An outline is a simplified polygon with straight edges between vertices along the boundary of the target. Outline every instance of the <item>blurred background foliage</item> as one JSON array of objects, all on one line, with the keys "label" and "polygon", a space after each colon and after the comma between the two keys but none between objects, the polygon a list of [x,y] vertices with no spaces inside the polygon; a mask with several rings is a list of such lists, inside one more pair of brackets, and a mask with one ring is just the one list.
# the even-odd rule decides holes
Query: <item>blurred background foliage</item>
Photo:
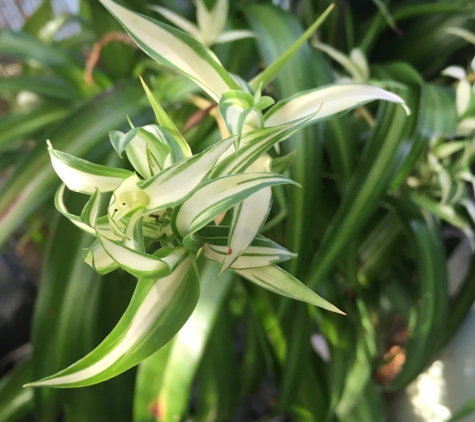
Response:
[{"label": "blurred background foliage", "polygon": [[[454,28],[475,31],[475,4],[458,0],[421,1],[411,0],[340,0],[312,43],[306,44],[279,74],[267,94],[280,99],[306,89],[329,84],[351,75],[342,63],[318,45],[325,44],[363,65],[367,59],[369,80],[402,96],[413,112],[408,119],[397,105],[382,102],[300,132],[284,144],[282,154],[293,153],[289,174],[302,188],[274,187],[274,203],[265,233],[298,254],[285,268],[348,314],[344,317],[283,299],[229,275],[216,283],[216,268],[209,266],[203,283],[200,301],[188,324],[170,343],[134,369],[98,386],[66,390],[20,388],[23,383],[54,373],[93,349],[115,324],[131,297],[135,281],[121,269],[103,277],[94,273],[80,258],[90,239],[54,211],[53,194],[59,183],[48,158],[45,141],[50,138],[57,149],[97,162],[128,166],[112,157],[108,131],[126,128],[128,118],[137,126],[154,121],[138,79],[141,74],[197,152],[220,137],[214,118],[196,108],[195,87],[149,59],[130,42],[123,29],[96,0],[78,0],[68,12],[52,0],[39,1],[25,12],[26,0],[5,0],[0,7],[3,19],[0,41],[0,237],[2,247],[0,274],[0,422],[7,421],[254,421],[358,421],[411,420],[394,417],[393,399],[425,371],[456,333],[475,300],[475,266],[472,262],[474,218],[472,160],[475,143],[472,125],[460,132],[460,121],[475,116],[471,97],[473,44],[452,32]],[[251,29],[256,37],[211,47],[228,70],[248,80],[279,56],[332,2],[325,0],[242,1],[230,3],[228,29]],[[195,10],[191,1],[121,1],[129,8],[162,20],[148,5],[162,5],[195,22]],[[467,70],[470,104],[461,115],[456,105],[454,80],[440,73],[451,64]],[[76,197],[69,197],[68,208],[81,209]],[[454,416],[468,414],[474,406],[470,402]],[[450,404],[455,412],[469,396]],[[447,412],[427,420],[445,420],[451,413]],[[18,20],[5,11],[16,7]]]}]

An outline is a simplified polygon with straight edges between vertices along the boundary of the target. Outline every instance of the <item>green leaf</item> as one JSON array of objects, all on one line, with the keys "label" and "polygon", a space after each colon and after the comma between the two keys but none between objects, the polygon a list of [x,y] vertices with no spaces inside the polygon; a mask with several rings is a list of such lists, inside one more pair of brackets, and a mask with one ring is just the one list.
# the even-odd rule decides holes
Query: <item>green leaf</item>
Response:
[{"label": "green leaf", "polygon": [[293,151],[281,157],[274,158],[271,160],[270,167],[272,172],[281,174],[285,173],[292,164],[295,158],[295,151]]},{"label": "green leaf", "polygon": [[211,334],[220,310],[224,305],[224,301],[234,278],[232,273],[226,274],[216,280],[219,266],[208,262],[200,266],[201,292],[199,301],[193,314],[174,339],[167,362],[160,389],[153,406],[160,418],[164,422],[173,422],[185,414],[189,404],[192,382],[199,364],[203,356],[207,342]]},{"label": "green leaf", "polygon": [[308,303],[315,306],[321,307],[325,309],[345,315],[345,314],[333,305],[318,295],[290,274],[275,265],[249,269],[233,270],[238,274],[257,285],[277,294]]},{"label": "green leaf", "polygon": [[52,8],[50,0],[42,0],[40,4],[36,10],[31,14],[25,22],[22,28],[22,32],[24,32],[32,36],[37,37],[40,33],[41,29],[51,20],[52,16]]},{"label": "green leaf", "polygon": [[0,93],[12,92],[27,91],[35,93],[45,97],[49,97],[57,99],[68,100],[74,100],[79,99],[77,92],[72,91],[70,86],[60,79],[55,77],[38,75],[33,76],[25,75],[21,75],[0,79]]},{"label": "green leaf", "polygon": [[17,143],[27,141],[36,133],[47,128],[54,123],[62,119],[66,115],[68,110],[63,106],[59,106],[55,104],[43,104],[37,106],[28,113],[9,114],[0,117],[0,151],[7,149],[11,149],[17,145]]},{"label": "green leaf", "polygon": [[249,83],[251,87],[255,90],[261,85],[266,86],[273,80],[281,69],[300,48],[313,34],[325,20],[329,13],[333,10],[334,4],[331,4],[313,24],[282,54],[260,74],[253,78]]},{"label": "green leaf", "polygon": [[404,204],[400,203],[398,207],[398,213],[406,226],[410,231],[411,241],[416,246],[419,287],[416,306],[412,306],[409,324],[409,335],[406,345],[406,359],[402,369],[388,387],[391,390],[398,390],[405,387],[416,378],[423,369],[430,363],[441,344],[443,339],[440,334],[443,330],[446,321],[447,313],[448,288],[446,258],[439,227],[434,218],[428,215],[424,215],[415,207],[410,204]]},{"label": "green leaf", "polygon": [[175,70],[186,75],[200,86],[214,99],[218,101],[222,94],[230,90],[239,89],[239,87],[225,70],[211,51],[191,37],[181,31],[142,15],[130,11],[109,0],[101,0],[102,4],[116,17],[139,47],[154,59]]},{"label": "green leaf", "polygon": [[452,414],[450,418],[445,421],[446,422],[455,422],[463,419],[470,415],[472,415],[475,411],[475,397],[465,403],[456,411]]},{"label": "green leaf", "polygon": [[185,260],[169,276],[155,280],[149,279],[140,279],[128,308],[115,328],[98,347],[85,357],[68,368],[54,375],[29,384],[27,386],[75,387],[95,384],[115,376],[134,366],[168,342],[184,324],[191,314],[197,302],[199,294],[199,285],[191,269],[190,260]]},{"label": "green leaf", "polygon": [[145,83],[143,79],[140,77],[141,82],[159,124],[173,136],[180,147],[185,158],[186,157],[190,157],[192,154],[191,150],[188,144],[179,131],[160,104],[156,99],[153,94]]},{"label": "green leaf", "polygon": [[[346,191],[338,210],[326,232],[314,257],[309,274],[309,286],[314,287],[328,274],[347,243],[357,232],[367,220],[383,196],[391,180],[394,170],[399,162],[399,151],[406,132],[409,128],[405,125],[406,118],[402,110],[395,109],[395,106],[390,105],[382,108],[385,112],[384,117],[374,132],[363,153],[363,157]],[[379,140],[385,139],[384,144]]]},{"label": "green leaf", "polygon": [[22,363],[0,379],[0,422],[11,422],[21,420],[34,408],[33,391],[25,389],[21,386],[32,377],[32,370],[31,361],[29,360]]},{"label": "green leaf", "polygon": [[[72,112],[51,131],[48,135],[57,148],[77,156],[94,153],[96,157],[103,152],[102,148],[98,148],[103,142],[110,130],[125,124],[125,115],[136,116],[139,112],[143,114],[143,108],[139,101],[143,96],[142,90],[135,84],[125,84],[91,100]],[[18,165],[0,190],[0,245],[23,223],[25,217],[35,212],[38,206],[53,195],[60,182],[51,165],[49,155],[42,142],[36,148],[29,152],[22,162]],[[114,108],[114,113],[109,112]]]},{"label": "green leaf", "polygon": [[[58,215],[54,227],[52,240],[49,245],[43,266],[41,284],[36,303],[32,331],[32,354],[33,372],[28,381],[41,378],[60,370],[88,353],[103,337],[102,329],[109,331],[118,318],[117,312],[122,311],[122,302],[130,299],[130,280],[118,275],[107,283],[82,262],[82,249],[91,242],[91,237],[86,233],[80,231],[67,220]],[[106,395],[101,391],[102,387],[93,391],[81,389],[62,394],[52,389],[31,390],[35,395],[35,415],[38,421],[45,422],[53,420],[68,407],[81,400],[89,406],[87,420],[92,422],[109,421],[108,415],[116,412],[110,409],[106,412]],[[109,300],[114,300],[114,308],[101,307],[100,302],[103,292]],[[80,195],[72,195],[67,202],[68,206],[75,207],[81,204],[78,200]],[[104,386],[112,394],[118,394],[117,389],[109,384]],[[75,412],[81,416],[87,411],[78,404]],[[123,409],[122,403],[115,403],[116,408]],[[109,291],[102,291],[108,285],[114,288]]]}]

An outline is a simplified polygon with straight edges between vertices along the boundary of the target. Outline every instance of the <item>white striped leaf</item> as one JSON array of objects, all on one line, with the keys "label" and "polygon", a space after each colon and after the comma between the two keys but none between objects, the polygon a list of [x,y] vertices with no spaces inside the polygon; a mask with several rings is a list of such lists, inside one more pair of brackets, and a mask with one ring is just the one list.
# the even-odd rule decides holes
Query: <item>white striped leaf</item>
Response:
[{"label": "white striped leaf", "polygon": [[197,19],[200,32],[200,41],[207,45],[211,45],[218,36],[224,30],[227,18],[229,5],[227,0],[217,0],[214,4],[213,8],[210,11],[203,0],[196,0]]},{"label": "white striped leaf", "polygon": [[219,111],[225,122],[230,135],[238,135],[236,150],[239,143],[243,131],[248,132],[263,127],[263,118],[260,111],[274,104],[274,100],[269,97],[260,97],[260,95],[253,96],[240,90],[238,91],[230,91],[224,94],[219,101]]},{"label": "white striped leaf", "polygon": [[48,149],[53,166],[56,172],[69,189],[75,191],[87,194],[93,194],[97,188],[102,192],[114,191],[122,182],[122,180],[133,174],[130,171],[108,167],[92,163],[63,152],[53,149],[48,141]]},{"label": "white striped leaf", "polygon": [[243,172],[273,146],[286,139],[306,125],[313,115],[309,116],[279,125],[265,128],[246,133],[242,136],[239,150],[233,154],[228,156],[214,167],[211,178]]},{"label": "white striped leaf", "polygon": [[142,208],[139,208],[132,216],[126,225],[124,235],[125,233],[124,245],[136,251],[143,253],[145,252],[144,238],[143,231],[143,217]]},{"label": "white striped leaf", "polygon": [[87,226],[92,227],[96,227],[96,222],[100,208],[101,202],[101,196],[100,192],[97,188],[84,207],[80,218]]},{"label": "white striped leaf", "polygon": [[97,273],[102,274],[106,274],[120,267],[108,254],[107,254],[98,240],[96,240],[89,248],[84,251],[83,257],[84,261],[94,269]]},{"label": "white striped leaf", "polygon": [[238,274],[250,281],[268,290],[278,294],[335,312],[345,314],[326,300],[321,297],[290,274],[275,265],[269,266],[256,268],[237,270],[233,270]]},{"label": "white striped leaf", "polygon": [[[353,56],[358,58],[358,64],[354,62],[351,58],[342,53],[331,46],[317,41],[318,42],[313,42],[313,46],[319,49],[327,54],[342,66],[350,75],[354,83],[363,83],[369,79],[369,74],[367,66],[363,67],[362,66],[365,62],[364,56],[361,56],[361,50],[352,50]],[[355,51],[360,51],[360,56],[359,54]]]},{"label": "white striped leaf", "polygon": [[[242,201],[233,208],[233,215],[228,240],[228,252],[222,262],[220,274],[232,265],[241,255],[246,250],[262,227],[267,217],[271,207],[272,191],[269,186],[255,193]],[[270,157],[266,154],[262,156],[247,169],[247,172],[257,171],[264,172],[269,172]]]},{"label": "white striped leaf", "polygon": [[26,385],[33,387],[49,386],[54,387],[79,387],[91,385],[107,380],[133,367],[167,343],[178,331],[188,319],[196,305],[199,294],[199,284],[187,258],[167,277],[156,279],[140,279],[130,303],[127,309],[114,329],[97,348],[76,363],[54,375]]},{"label": "white striped leaf", "polygon": [[195,232],[203,227],[215,218],[230,208],[256,192],[266,187],[287,183],[299,185],[291,180],[283,176],[271,173],[247,173],[227,176],[218,179],[214,179],[201,187],[188,199],[183,204],[177,213],[172,223],[177,234],[184,237],[183,242],[186,245],[187,240],[191,240],[191,235]]},{"label": "white striped leaf", "polygon": [[226,71],[212,52],[189,35],[179,30],[150,18],[133,12],[109,0],[100,0],[103,5],[114,15],[141,49],[154,59],[175,70],[186,75],[204,89],[216,102],[225,92],[240,88]]},{"label": "white striped leaf", "polygon": [[138,185],[142,191],[150,197],[150,201],[147,206],[146,211],[148,213],[165,208],[174,206],[182,202],[192,194],[212,168],[220,156],[231,146],[236,137],[230,137],[210,147],[200,154],[195,155],[168,168],[146,181],[139,182]]},{"label": "white striped leaf", "polygon": [[164,169],[166,161],[170,153],[170,148],[166,142],[161,142],[157,135],[162,137],[166,136],[173,137],[157,125],[150,125],[140,128],[134,128],[126,134],[119,131],[111,131],[109,135],[112,144],[121,158],[124,151],[125,151],[130,162],[136,171],[143,177],[147,179]]},{"label": "white striped leaf", "polygon": [[186,257],[186,249],[182,247],[178,247],[173,250],[167,250],[168,255],[162,256],[165,251],[161,250],[157,251],[153,256],[130,248],[116,241],[108,239],[101,231],[96,229],[97,237],[104,249],[117,264],[136,277],[153,278],[162,277],[168,275],[179,262]]},{"label": "white striped leaf", "polygon": [[405,108],[407,114],[411,113],[410,112],[403,99],[397,95],[383,89],[374,86],[366,85],[353,84],[351,85],[331,85],[307,91],[301,92],[288,99],[279,102],[265,114],[264,118],[266,126],[274,126],[307,116],[313,113],[317,113],[307,122],[310,123],[336,117],[348,111],[372,101],[377,100],[383,100],[400,104]]},{"label": "white striped leaf", "polygon": [[198,27],[193,23],[184,18],[180,15],[166,8],[160,6],[152,5],[149,8],[159,13],[164,17],[182,30],[188,33],[195,38],[198,39],[200,38],[200,33]]},{"label": "white striped leaf", "polygon": [[[231,266],[231,269],[244,269],[261,267],[285,261],[296,257],[297,256],[278,244],[262,236],[257,236],[250,245]],[[222,262],[225,257],[228,253],[228,248],[225,242],[216,242],[221,244],[207,243],[216,239],[208,238],[203,247],[203,254],[207,259],[218,262]]]},{"label": "white striped leaf", "polygon": [[88,225],[84,223],[80,216],[75,215],[69,212],[63,200],[64,192],[66,185],[62,184],[56,192],[55,197],[55,207],[61,214],[67,218],[74,224],[82,230],[94,236],[95,236],[95,231],[93,227]]},{"label": "white striped leaf", "polygon": [[246,30],[233,30],[229,31],[226,31],[222,33],[216,38],[215,43],[216,44],[225,43],[245,38],[255,37],[255,35],[252,31]]}]

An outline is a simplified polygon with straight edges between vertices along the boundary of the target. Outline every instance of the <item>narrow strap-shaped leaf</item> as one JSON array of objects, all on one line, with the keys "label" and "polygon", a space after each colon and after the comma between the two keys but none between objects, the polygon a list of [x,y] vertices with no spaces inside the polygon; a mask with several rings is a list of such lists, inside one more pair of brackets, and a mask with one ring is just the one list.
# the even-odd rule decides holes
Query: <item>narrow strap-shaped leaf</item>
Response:
[{"label": "narrow strap-shaped leaf", "polygon": [[184,201],[196,189],[203,179],[209,172],[220,156],[231,146],[236,137],[230,137],[210,147],[202,153],[189,158],[174,165],[166,169],[150,179],[139,183],[138,186],[150,197],[150,201],[145,212],[151,212],[168,207],[174,206]]},{"label": "narrow strap-shaped leaf", "polygon": [[314,42],[313,46],[326,53],[337,62],[349,73],[352,78],[353,82],[365,82],[369,75],[363,70],[367,69],[359,66],[349,57],[337,50],[331,46],[323,43],[318,42]]},{"label": "narrow strap-shaped leaf", "polygon": [[319,121],[335,117],[343,114],[350,110],[375,100],[383,100],[395,103],[400,104],[405,108],[407,115],[410,112],[402,98],[395,94],[380,88],[374,86],[366,85],[353,84],[351,85],[332,85],[301,92],[288,99],[279,102],[266,113],[264,117],[266,126],[272,126],[294,120],[308,115],[317,112],[308,123]]},{"label": "narrow strap-shaped leaf", "polygon": [[251,80],[249,83],[251,87],[255,90],[261,85],[266,86],[273,80],[281,69],[304,44],[324,21],[335,5],[331,4],[317,20],[275,61],[271,64],[262,72]]},{"label": "narrow strap-shaped leaf", "polygon": [[26,385],[28,386],[77,387],[95,384],[113,377],[134,366],[157,350],[169,341],[187,320],[196,305],[199,294],[199,285],[191,268],[189,260],[185,260],[168,277],[157,279],[140,279],[129,306],[115,328],[98,347],[82,359],[59,373]]},{"label": "narrow strap-shaped leaf", "polygon": [[94,227],[96,224],[96,222],[100,208],[101,202],[101,196],[100,192],[97,188],[86,204],[81,214],[81,219],[84,223],[90,227]]},{"label": "narrow strap-shaped leaf", "polygon": [[175,25],[184,31],[188,33],[197,39],[200,37],[199,29],[196,25],[184,18],[178,14],[166,8],[160,6],[152,5],[151,4],[150,9],[155,11],[159,13]]},{"label": "narrow strap-shaped leaf", "polygon": [[192,154],[191,150],[188,144],[178,129],[157,100],[142,78],[140,76],[140,80],[159,124],[171,134],[176,141],[180,148],[184,157],[190,157]]},{"label": "narrow strap-shaped leaf", "polygon": [[250,269],[234,270],[238,274],[252,282],[262,287],[275,293],[314,305],[335,312],[343,314],[344,313],[310,289],[290,274],[274,265]]},{"label": "narrow strap-shaped leaf", "polygon": [[[262,227],[267,217],[270,210],[272,197],[272,191],[269,186],[253,194],[234,207],[229,236],[228,241],[228,252],[223,261],[220,273],[224,271],[246,250]],[[269,165],[270,157],[265,155],[261,157],[247,169],[249,171],[270,171]]]},{"label": "narrow strap-shaped leaf", "polygon": [[239,39],[246,38],[255,37],[255,35],[252,31],[244,30],[233,30],[231,31],[226,31],[218,36],[219,37],[215,40],[215,44],[231,42]]},{"label": "narrow strap-shaped leaf", "polygon": [[22,384],[31,379],[33,373],[31,360],[29,359],[7,373],[0,381],[0,422],[11,422],[23,420],[26,415],[34,408],[34,396],[32,391],[22,388]]},{"label": "narrow strap-shaped leaf", "polygon": [[176,216],[174,223],[178,235],[185,236],[190,235],[204,226],[218,216],[247,197],[260,190],[268,186],[277,185],[287,183],[295,184],[296,183],[283,176],[270,173],[247,173],[227,176],[217,179],[211,181],[199,189],[188,199],[183,204]]},{"label": "narrow strap-shaped leaf", "polygon": [[143,234],[143,221],[144,217],[142,212],[142,208],[139,208],[132,216],[127,224],[125,228],[125,237],[124,244],[130,248],[141,253],[145,253],[144,239]]},{"label": "narrow strap-shaped leaf", "polygon": [[69,212],[64,202],[64,191],[67,185],[62,184],[56,192],[55,199],[55,207],[61,214],[67,218],[74,224],[82,230],[94,236],[95,236],[95,231],[93,227],[94,226],[90,226],[83,221],[80,216],[75,215]]},{"label": "narrow strap-shaped leaf", "polygon": [[123,268],[133,275],[138,277],[153,278],[162,277],[168,275],[177,264],[185,257],[186,249],[182,247],[177,248],[167,256],[159,257],[134,250],[116,241],[108,239],[100,230],[96,229],[97,237],[107,254]]},{"label": "narrow strap-shaped leaf", "polygon": [[216,280],[218,269],[215,264],[206,262],[198,262],[200,274],[202,273],[200,297],[197,305],[190,318],[172,341],[172,347],[165,367],[160,390],[155,396],[152,404],[154,409],[161,411],[160,419],[164,422],[176,421],[176,416],[184,414],[189,405],[193,382],[199,365],[206,351],[206,347],[217,323],[223,313],[219,311],[226,307],[228,294],[233,285],[234,275],[229,273]]},{"label": "narrow strap-shaped leaf", "polygon": [[92,163],[63,152],[56,150],[48,142],[48,150],[50,154],[51,161],[56,172],[69,189],[75,191],[87,194],[93,194],[97,188],[102,192],[114,191],[122,182],[122,180],[131,175],[131,172],[123,169],[112,168]]},{"label": "narrow strap-shaped leaf", "polygon": [[312,115],[276,126],[268,127],[243,134],[241,141],[239,150],[225,158],[213,169],[211,178],[242,172],[245,170],[274,145],[286,139],[303,127],[311,119]]},{"label": "narrow strap-shaped leaf", "polygon": [[85,262],[94,269],[97,273],[102,274],[107,274],[120,267],[119,266],[116,261],[111,258],[109,254],[105,251],[100,242],[97,239],[89,248],[84,251],[83,258]]},{"label": "narrow strap-shaped leaf", "polygon": [[162,128],[156,125],[149,125],[141,128],[134,128],[126,134],[119,131],[113,131],[109,134],[111,142],[115,149],[122,158],[123,151],[126,151],[127,157],[136,171],[146,180],[165,168],[165,163],[171,151],[167,142],[161,142],[161,137],[172,136]]},{"label": "narrow strap-shaped leaf", "polygon": [[254,96],[242,91],[229,91],[221,97],[218,105],[219,111],[225,122],[230,135],[238,135],[236,150],[238,148],[243,131],[247,132],[253,129],[260,129],[263,125],[263,119],[260,111],[274,104],[274,100],[269,97],[260,97],[260,91],[258,96]]},{"label": "narrow strap-shaped leaf", "polygon": [[253,194],[234,207],[227,252],[222,262],[221,273],[231,266],[241,255],[248,247],[262,226],[266,219],[270,209],[271,204],[272,192],[271,188],[267,187]]},{"label": "narrow strap-shaped leaf", "polygon": [[[295,258],[296,254],[292,253],[283,247],[268,239],[261,237],[260,238],[254,239],[250,246],[242,253],[238,259],[233,262],[230,269],[236,269],[236,270],[262,267],[286,261],[289,259]],[[203,247],[203,252],[205,257],[213,261],[222,262],[224,257],[226,257],[228,253],[228,247],[225,245],[217,245],[210,243],[206,243]]]},{"label": "narrow strap-shaped leaf", "polygon": [[397,211],[403,222],[410,231],[411,241],[415,248],[417,258],[418,288],[415,305],[411,309],[411,313],[409,321],[409,336],[405,347],[407,357],[401,370],[396,377],[387,388],[391,390],[399,390],[405,387],[411,382],[429,365],[443,340],[442,332],[446,322],[448,303],[448,291],[447,268],[444,247],[441,237],[439,223],[431,216],[423,213],[412,203],[399,201]]},{"label": "narrow strap-shaped leaf", "polygon": [[124,27],[138,46],[154,59],[175,70],[186,75],[193,80],[200,86],[213,98],[218,101],[222,94],[230,90],[239,89],[237,84],[221,65],[215,55],[192,37],[174,28],[133,12],[109,0],[101,0],[102,4],[113,14]]}]

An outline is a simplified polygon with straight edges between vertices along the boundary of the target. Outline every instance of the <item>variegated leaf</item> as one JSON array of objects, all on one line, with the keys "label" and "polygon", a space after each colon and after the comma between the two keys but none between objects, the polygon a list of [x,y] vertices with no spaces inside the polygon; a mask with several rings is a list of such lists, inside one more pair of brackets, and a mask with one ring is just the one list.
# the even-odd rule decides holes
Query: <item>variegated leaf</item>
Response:
[{"label": "variegated leaf", "polygon": [[112,168],[92,163],[63,152],[54,149],[48,141],[48,149],[53,166],[56,172],[69,189],[75,191],[87,194],[93,194],[97,188],[101,192],[106,192],[115,190],[122,182],[126,178],[132,174],[131,172],[123,169]]},{"label": "variegated leaf", "polygon": [[100,192],[97,188],[96,190],[92,195],[86,204],[81,214],[81,219],[87,226],[92,227],[96,227],[96,221],[98,218],[98,214],[100,209],[101,201],[101,196]]},{"label": "variegated leaf", "polygon": [[117,241],[108,239],[100,230],[96,229],[97,237],[104,249],[115,262],[121,267],[130,273],[137,277],[152,278],[167,276],[177,264],[186,257],[186,249],[182,247],[178,247],[173,250],[168,250],[160,249],[153,255],[148,254],[134,250]]},{"label": "variegated leaf", "polygon": [[233,270],[238,274],[252,282],[268,290],[281,295],[332,311],[342,314],[345,314],[326,300],[321,297],[290,274],[275,265],[272,265],[263,267],[237,270]]},{"label": "variegated leaf", "polygon": [[212,52],[189,35],[179,30],[142,15],[133,12],[109,0],[100,0],[103,5],[113,14],[124,27],[138,46],[154,59],[171,68],[186,75],[200,86],[213,98],[218,101],[222,94],[230,90],[240,89],[233,79],[226,71]]},{"label": "variegated leaf", "polygon": [[298,184],[283,176],[271,173],[246,173],[242,174],[232,175],[213,180],[204,185],[185,201],[177,213],[173,222],[176,233],[184,238],[183,242],[186,247],[188,241],[192,243],[192,234],[203,227],[218,216],[254,193],[266,187],[276,185],[287,183]]},{"label": "variegated leaf", "polygon": [[264,128],[243,134],[240,144],[239,150],[234,153],[229,155],[214,167],[211,177],[213,178],[221,176],[243,172],[257,160],[267,151],[273,146],[286,139],[306,125],[313,115],[298,119],[281,125]]},{"label": "variegated leaf", "polygon": [[186,32],[198,40],[200,37],[199,30],[197,26],[191,22],[185,19],[180,15],[168,9],[160,6],[152,5],[151,4],[150,9],[155,11],[159,13],[164,17],[182,30]]},{"label": "variegated leaf", "polygon": [[70,213],[65,204],[63,198],[66,185],[62,184],[58,189],[55,196],[55,207],[61,214],[67,218],[74,224],[82,230],[94,236],[95,236],[95,231],[93,227],[85,224],[81,217]]},{"label": "variegated leaf", "polygon": [[173,138],[168,132],[156,125],[150,125],[133,129],[126,134],[119,131],[113,131],[109,134],[112,144],[120,156],[125,151],[129,160],[136,171],[146,180],[165,168],[168,159],[168,163],[170,163],[169,155],[171,150],[167,142],[161,139],[166,137]]},{"label": "variegated leaf", "polygon": [[255,34],[253,32],[246,30],[232,30],[230,31],[226,31],[222,33],[216,38],[215,43],[216,44],[225,43],[245,38],[248,38],[255,37]]},{"label": "variegated leaf", "polygon": [[137,184],[150,198],[150,200],[145,211],[149,213],[168,207],[174,206],[182,202],[194,192],[203,179],[210,171],[220,156],[231,146],[236,137],[230,137],[210,147],[202,153],[182,161],[166,169],[150,179]]},{"label": "variegated leaf", "polygon": [[[228,252],[222,262],[220,274],[233,264],[249,246],[261,228],[265,221],[270,210],[272,195],[272,191],[269,186],[255,193],[242,201],[233,208],[233,214],[228,241]],[[266,172],[270,172],[270,157],[266,154],[262,156],[247,169],[247,172],[257,171]]]},{"label": "variegated leaf", "polygon": [[125,228],[124,235],[125,233],[124,245],[138,252],[145,253],[144,237],[143,232],[143,216],[142,209],[139,208],[131,217],[127,224]]},{"label": "variegated leaf", "polygon": [[408,115],[410,112],[403,99],[397,95],[383,89],[374,86],[366,85],[353,84],[351,85],[332,85],[298,93],[292,97],[278,103],[266,113],[264,117],[266,126],[274,126],[307,116],[311,114],[316,113],[307,123],[310,123],[336,117],[348,111],[372,101],[377,100],[383,100],[403,105]]},{"label": "variegated leaf", "polygon": [[120,267],[105,251],[100,242],[97,239],[89,248],[84,251],[83,257],[84,261],[96,271],[100,274],[106,274],[111,272]]},{"label": "variegated leaf", "polygon": [[[188,144],[174,123],[157,100],[152,92],[148,87],[143,79],[139,76],[142,85],[145,91],[148,100],[151,105],[158,122],[160,125],[162,127],[171,134],[174,139],[179,147],[180,151],[180,155],[183,155],[183,157],[188,157],[192,156],[191,150]],[[178,162],[179,158],[177,154],[176,155],[172,147],[172,162]]]},{"label": "variegated leaf", "polygon": [[107,380],[121,373],[134,366],[153,353],[169,341],[183,325],[189,317],[196,305],[199,294],[199,284],[191,267],[189,259],[180,264],[171,274],[166,277],[158,279],[140,279],[134,294],[127,309],[115,328],[100,345],[85,357],[59,373],[35,382],[25,385],[35,387],[46,386],[63,388],[87,386]]},{"label": "variegated leaf", "polygon": [[224,94],[221,98],[218,105],[220,113],[224,120],[229,131],[230,135],[239,135],[236,144],[239,145],[240,139],[243,132],[248,132],[263,127],[263,119],[260,111],[271,106],[274,102],[273,98],[267,97],[253,96],[240,90],[238,91],[230,91]]},{"label": "variegated leaf", "polygon": [[[235,260],[231,266],[232,269],[244,269],[261,267],[285,261],[296,257],[297,255],[291,252],[274,242],[262,236],[257,236],[243,253]],[[203,249],[204,256],[208,259],[213,261],[222,262],[229,252],[226,242],[216,242],[222,244],[205,243]],[[212,241],[216,239],[208,238],[207,241]]]}]

